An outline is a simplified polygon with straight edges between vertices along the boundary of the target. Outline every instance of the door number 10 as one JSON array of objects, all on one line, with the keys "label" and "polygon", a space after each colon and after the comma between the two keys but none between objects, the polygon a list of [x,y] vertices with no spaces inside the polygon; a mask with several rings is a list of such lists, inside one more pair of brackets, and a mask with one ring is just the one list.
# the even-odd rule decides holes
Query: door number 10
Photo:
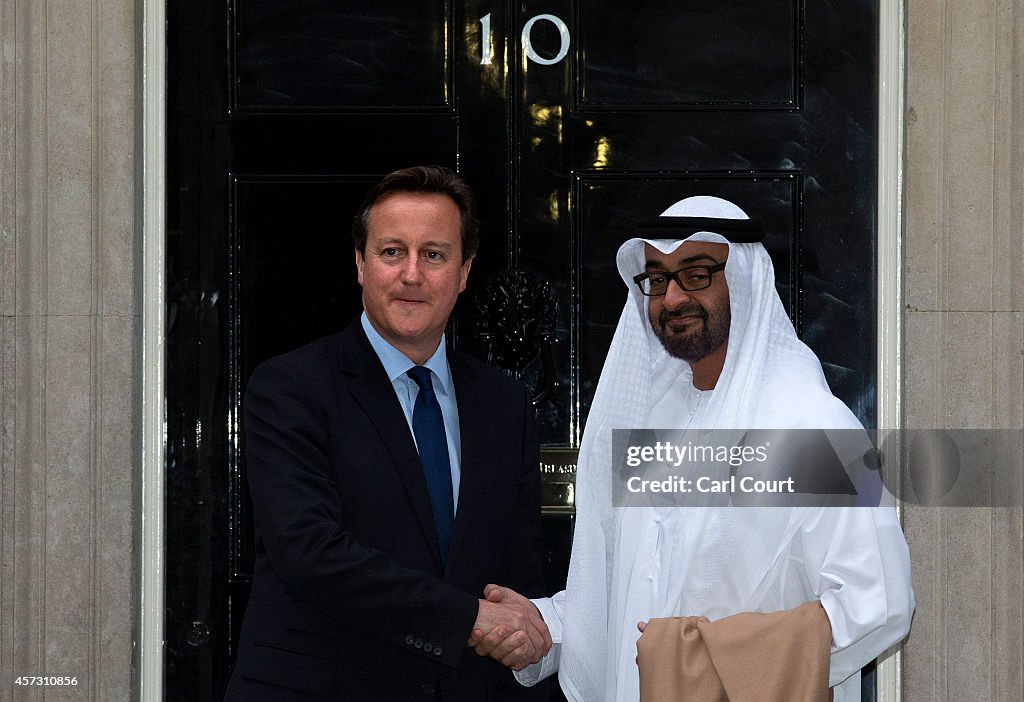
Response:
[{"label": "door number 10", "polygon": [[[542,65],[551,65],[559,63],[567,55],[570,44],[570,38],[569,29],[562,19],[554,15],[548,14],[539,14],[529,19],[524,25],[521,35],[521,42],[528,59]],[[549,58],[542,56],[536,52],[532,44],[531,35],[534,25],[540,21],[546,21],[551,23],[558,29],[560,37],[560,47],[558,53],[553,57]],[[481,37],[481,65],[490,65],[492,56],[491,27],[491,12],[479,19],[482,28]]]}]

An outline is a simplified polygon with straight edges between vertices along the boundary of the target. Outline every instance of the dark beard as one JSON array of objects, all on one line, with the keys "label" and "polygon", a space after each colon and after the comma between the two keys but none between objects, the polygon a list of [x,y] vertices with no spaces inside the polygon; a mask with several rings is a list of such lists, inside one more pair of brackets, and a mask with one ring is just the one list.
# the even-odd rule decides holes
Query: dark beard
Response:
[{"label": "dark beard", "polygon": [[[731,313],[728,303],[712,315],[700,305],[695,304],[682,307],[672,311],[664,310],[659,315],[658,324],[652,323],[652,328],[668,354],[690,363],[699,361],[718,349],[728,339],[731,321]],[[673,318],[696,313],[702,317],[703,324],[699,331],[685,334],[667,332],[667,322]]]}]

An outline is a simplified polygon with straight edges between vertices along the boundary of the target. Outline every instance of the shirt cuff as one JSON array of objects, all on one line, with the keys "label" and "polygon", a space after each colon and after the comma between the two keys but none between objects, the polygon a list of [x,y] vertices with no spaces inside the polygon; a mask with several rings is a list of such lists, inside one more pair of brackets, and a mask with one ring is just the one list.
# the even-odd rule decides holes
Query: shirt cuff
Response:
[{"label": "shirt cuff", "polygon": [[531,600],[541,613],[553,642],[550,651],[539,661],[526,667],[520,671],[514,671],[515,678],[523,686],[530,687],[558,671],[562,637],[562,619],[559,607],[564,604],[564,591],[557,594],[552,598],[540,598]]},{"label": "shirt cuff", "polygon": [[562,618],[560,614],[558,605],[562,603],[557,601],[564,591],[557,594],[552,598],[542,598],[532,599],[531,601],[538,609],[547,627],[553,643],[562,643]]}]

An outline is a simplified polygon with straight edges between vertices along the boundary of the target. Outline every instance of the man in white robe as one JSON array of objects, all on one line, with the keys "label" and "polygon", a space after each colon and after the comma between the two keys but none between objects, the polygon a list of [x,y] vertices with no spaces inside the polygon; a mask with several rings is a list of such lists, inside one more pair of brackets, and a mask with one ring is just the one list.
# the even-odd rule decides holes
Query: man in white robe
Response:
[{"label": "man in white robe", "polygon": [[[858,420],[829,390],[816,355],[800,342],[776,292],[773,266],[757,235],[758,226],[737,206],[719,198],[698,196],[675,203],[659,219],[657,238],[629,240],[620,248],[616,263],[630,291],[602,372],[581,445],[575,494],[577,518],[566,591],[536,601],[556,644],[538,663],[528,646],[498,631],[470,638],[480,655],[491,655],[514,668],[519,682],[529,686],[557,671],[567,699],[579,702],[635,702],[640,698],[637,657],[638,622],[657,617],[702,615],[714,620],[741,612],[773,612],[820,600],[832,629],[830,680],[837,702],[860,700],[860,668],[907,635],[914,606],[906,544],[893,507],[621,507],[612,504],[612,430],[639,428],[676,429],[861,429]],[[699,273],[711,276],[707,289],[687,292],[675,272],[692,265],[713,266]],[[663,295],[645,296],[634,276],[652,273]],[[516,592],[496,586],[488,588],[489,599],[520,598]]]}]

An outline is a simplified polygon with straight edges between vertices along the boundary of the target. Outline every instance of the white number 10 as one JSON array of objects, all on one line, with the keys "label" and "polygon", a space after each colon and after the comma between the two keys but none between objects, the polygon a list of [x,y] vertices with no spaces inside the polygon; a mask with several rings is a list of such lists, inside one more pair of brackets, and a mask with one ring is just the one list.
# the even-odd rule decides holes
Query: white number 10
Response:
[{"label": "white number 10", "polygon": [[[554,15],[548,14],[539,14],[529,19],[524,25],[521,36],[521,41],[528,59],[542,65],[553,65],[564,59],[568,52],[570,45],[570,34],[567,26],[562,19]],[[553,57],[549,58],[542,56],[536,52],[532,45],[531,36],[532,29],[537,22],[542,20],[550,22],[558,29],[560,36],[560,47],[558,53]],[[491,25],[491,12],[479,19],[481,26],[481,65],[490,65],[492,56]]]}]

